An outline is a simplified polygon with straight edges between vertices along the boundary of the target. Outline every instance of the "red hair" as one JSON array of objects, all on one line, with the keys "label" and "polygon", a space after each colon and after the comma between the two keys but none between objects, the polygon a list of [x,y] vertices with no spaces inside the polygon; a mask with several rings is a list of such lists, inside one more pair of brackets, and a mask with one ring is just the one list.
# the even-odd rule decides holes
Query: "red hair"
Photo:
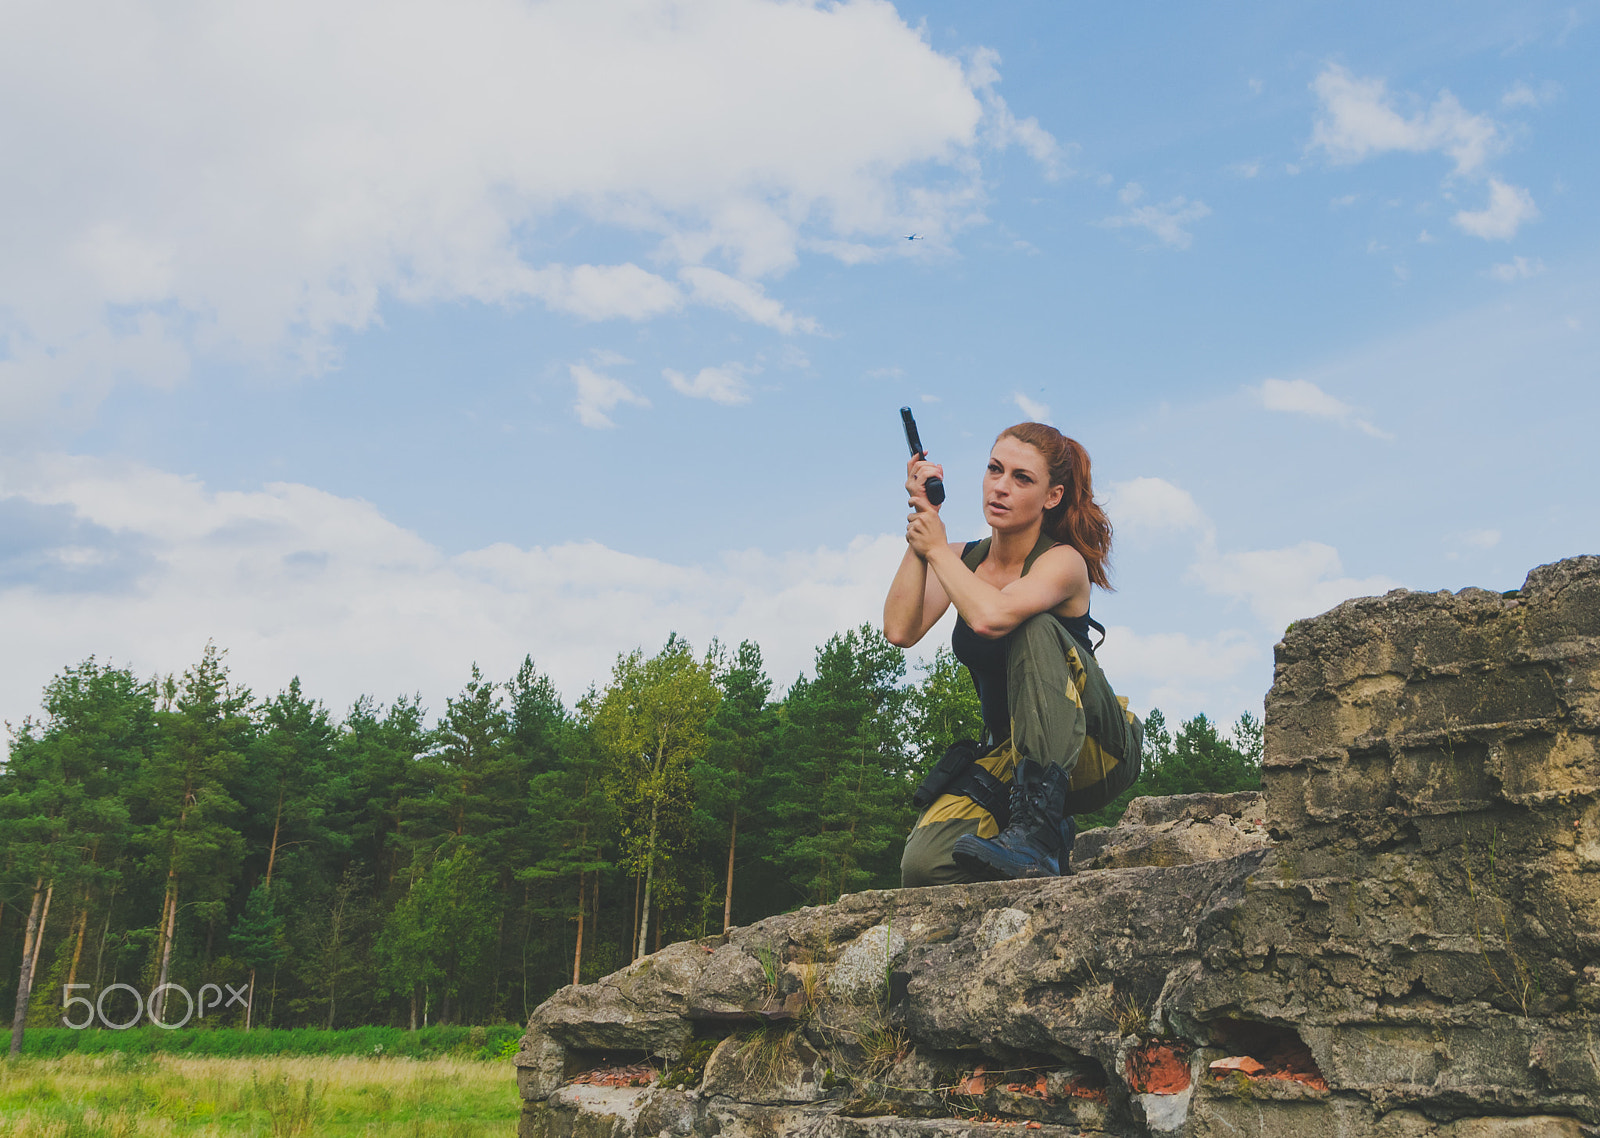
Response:
[{"label": "red hair", "polygon": [[1025,422],[1005,429],[996,440],[1009,436],[1038,450],[1047,463],[1050,485],[1062,485],[1064,491],[1061,502],[1044,513],[1042,530],[1057,541],[1072,546],[1084,557],[1091,582],[1107,590],[1111,589],[1107,572],[1112,533],[1111,523],[1101,507],[1094,501],[1089,456],[1081,445],[1050,426],[1035,422]]}]

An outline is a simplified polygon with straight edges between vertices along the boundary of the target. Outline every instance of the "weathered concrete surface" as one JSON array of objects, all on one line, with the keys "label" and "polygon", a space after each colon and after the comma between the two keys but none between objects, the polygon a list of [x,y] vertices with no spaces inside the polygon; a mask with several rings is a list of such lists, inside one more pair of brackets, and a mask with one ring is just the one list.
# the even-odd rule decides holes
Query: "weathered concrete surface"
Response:
[{"label": "weathered concrete surface", "polygon": [[[1600,557],[1537,568],[1519,593],[1404,593],[1353,601],[1287,631],[1267,701],[1264,794],[1138,800],[1120,826],[1081,836],[1074,878],[877,892],[766,920],[712,940],[674,945],[592,985],[565,988],[535,1012],[517,1059],[525,1135],[899,1135],[992,1133],[995,1118],[1034,1125],[1038,1134],[1468,1138],[1600,1135]],[[576,1072],[650,1054],[686,1070],[682,1089],[571,1086]],[[1251,1055],[1267,1074],[1211,1073],[1210,1062]]]}]

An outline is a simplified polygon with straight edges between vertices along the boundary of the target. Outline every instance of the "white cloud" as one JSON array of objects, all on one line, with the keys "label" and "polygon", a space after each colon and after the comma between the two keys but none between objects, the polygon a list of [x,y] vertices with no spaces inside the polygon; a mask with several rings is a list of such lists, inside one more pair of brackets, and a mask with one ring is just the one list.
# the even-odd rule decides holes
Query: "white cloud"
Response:
[{"label": "white cloud", "polygon": [[718,367],[707,367],[700,370],[693,379],[686,378],[683,374],[671,369],[663,369],[663,375],[673,389],[684,395],[695,398],[703,398],[727,405],[743,404],[750,400],[749,387],[746,377],[760,370],[736,362],[731,362]]},{"label": "white cloud", "polygon": [[[1331,545],[1306,540],[1288,548],[1224,553],[1217,549],[1215,526],[1189,492],[1161,478],[1142,477],[1112,485],[1107,501],[1107,512],[1118,534],[1136,539],[1177,531],[1195,534],[1194,558],[1187,571],[1188,578],[1215,594],[1245,602],[1263,625],[1278,635],[1290,620],[1316,615],[1346,598],[1386,591],[1395,584],[1386,577],[1351,578],[1343,576],[1339,555]],[[1244,633],[1220,633],[1234,666],[1242,667],[1252,652]],[[1170,645],[1193,659],[1212,659],[1218,654],[1216,643],[1201,652],[1180,636]],[[1342,406],[1319,391],[1313,396],[1300,391],[1301,402],[1327,411],[1330,406]]]},{"label": "white cloud", "polygon": [[577,395],[573,409],[583,426],[597,429],[612,428],[615,424],[608,414],[620,404],[626,403],[644,407],[650,406],[649,400],[618,380],[603,374],[584,364],[572,364],[569,370],[575,385]]},{"label": "white cloud", "polygon": [[[0,618],[9,651],[0,654],[0,717],[16,722],[37,708],[38,694],[52,673],[91,654],[134,667],[140,675],[181,670],[196,659],[208,639],[227,649],[234,676],[260,694],[275,692],[297,673],[310,694],[341,710],[358,696],[420,692],[435,713],[458,690],[475,660],[491,678],[505,679],[528,653],[570,699],[604,677],[618,652],[658,645],[674,630],[701,647],[711,639],[759,641],[774,679],[783,685],[812,664],[814,649],[836,631],[879,619],[884,589],[905,549],[902,535],[858,537],[843,547],[710,553],[701,564],[677,564],[581,541],[526,549],[503,543],[450,555],[383,516],[374,505],[301,485],[277,482],[254,491],[217,491],[191,479],[125,462],[54,456],[24,461],[0,457],[0,508],[33,510],[56,527],[24,549],[13,543],[0,558]],[[1333,549],[1310,541],[1289,549],[1217,555],[1200,512],[1182,489],[1156,479],[1136,479],[1113,490],[1117,526],[1163,525],[1199,533],[1191,576],[1212,592],[1245,603],[1275,636],[1289,619],[1310,615],[1348,596],[1383,590],[1387,579],[1345,577]],[[1179,716],[1258,704],[1269,644],[1261,628],[1226,628],[1201,636],[1114,628],[1100,654],[1121,691]],[[925,653],[948,641],[942,625],[919,646]]]},{"label": "white cloud", "polygon": [[1175,197],[1163,203],[1139,205],[1145,193],[1137,183],[1128,183],[1119,194],[1119,200],[1124,204],[1132,207],[1127,213],[1103,219],[1101,225],[1110,228],[1136,227],[1146,229],[1168,247],[1186,249],[1192,244],[1192,234],[1183,227],[1210,215],[1211,209],[1199,200],[1191,202],[1184,196]]},{"label": "white cloud", "polygon": [[692,266],[681,270],[680,277],[691,286],[693,298],[696,302],[734,312],[752,321],[772,328],[786,335],[797,331],[816,332],[820,329],[814,320],[788,312],[779,302],[766,296],[760,285],[738,279],[702,266]]},{"label": "white cloud", "polygon": [[0,626],[6,629],[7,651],[0,654],[0,717],[15,723],[32,711],[50,674],[91,654],[134,667],[140,675],[181,670],[196,660],[208,639],[227,649],[234,676],[260,694],[275,692],[299,673],[309,693],[341,709],[363,692],[383,698],[419,691],[436,714],[464,682],[474,660],[493,678],[507,679],[528,652],[571,700],[605,675],[618,652],[658,646],[675,630],[702,648],[714,636],[732,644],[751,637],[761,644],[773,679],[784,685],[811,663],[814,649],[835,632],[880,618],[883,590],[905,549],[902,536],[858,537],[843,548],[811,548],[773,555],[749,550],[714,553],[701,565],[678,565],[584,541],[529,549],[500,544],[451,556],[385,518],[372,504],[282,482],[249,492],[216,491],[188,478],[125,463],[55,457],[24,468],[13,461],[0,471],[0,504],[69,517],[116,547],[139,551],[124,577],[93,589],[63,590],[61,564],[94,556],[82,532],[37,551],[53,568],[26,581],[10,571],[0,578]]},{"label": "white cloud", "polygon": [[1453,216],[1452,222],[1467,233],[1488,240],[1507,240],[1513,237],[1523,223],[1537,218],[1539,213],[1528,191],[1495,179],[1490,179],[1489,185],[1490,193],[1488,205],[1481,211],[1460,211]]},{"label": "white cloud", "polygon": [[1189,493],[1164,479],[1153,477],[1140,477],[1130,480],[1112,484],[1109,489],[1106,508],[1113,520],[1118,536],[1134,536],[1171,531],[1200,531],[1208,534],[1212,528],[1209,520]]},{"label": "white cloud", "polygon": [[1285,411],[1338,419],[1347,418],[1352,409],[1347,405],[1324,392],[1314,384],[1304,380],[1283,381],[1269,378],[1256,391],[1263,405],[1270,410]]},{"label": "white cloud", "polygon": [[[0,143],[13,176],[0,180],[0,311],[7,313],[0,418],[14,422],[64,402],[92,405],[118,375],[163,385],[181,380],[194,355],[218,351],[287,356],[313,370],[335,361],[328,346],[339,332],[370,327],[388,302],[542,303],[582,319],[651,319],[708,303],[784,332],[813,329],[757,283],[792,266],[804,248],[871,251],[915,230],[939,241],[982,218],[982,153],[995,146],[1020,146],[1056,172],[1061,150],[1035,121],[1014,117],[996,91],[993,57],[971,71],[935,49],[884,0],[829,4],[749,0],[513,3],[509,0],[288,0],[272,5],[177,6],[128,0],[83,21],[67,6],[39,4],[8,9],[0,56]],[[632,249],[609,264],[550,264],[540,252],[577,226],[602,227]]]},{"label": "white cloud", "polygon": [[[1395,584],[1381,575],[1360,579],[1343,576],[1339,555],[1332,546],[1308,540],[1283,549],[1233,552],[1219,552],[1212,521],[1187,491],[1161,478],[1143,477],[1111,485],[1106,509],[1118,535],[1136,540],[1166,533],[1194,533],[1194,556],[1186,576],[1212,593],[1245,602],[1264,626],[1279,635],[1291,620],[1315,615],[1350,597],[1385,592]],[[1234,630],[1217,634],[1207,643],[1194,642],[1181,635],[1148,635],[1132,654],[1141,675],[1159,687],[1153,703],[1163,707],[1182,702],[1175,694],[1188,690],[1180,686],[1161,696],[1159,689],[1185,677],[1191,682],[1205,676],[1204,668],[1213,667],[1223,679],[1247,665],[1262,646],[1245,633]],[[1300,393],[1302,402],[1325,410],[1338,404],[1319,391],[1313,396]],[[1164,651],[1174,654],[1174,661],[1163,663],[1159,657]],[[1178,661],[1186,661],[1201,671],[1186,671]]]},{"label": "white cloud", "polygon": [[1015,143],[1025,150],[1040,166],[1047,179],[1057,180],[1072,173],[1066,162],[1067,153],[1060,143],[1032,117],[1017,119],[994,88],[999,82],[1000,55],[991,48],[979,48],[970,54],[966,77],[985,104],[985,139],[988,144],[1000,150]]},{"label": "white cloud", "polygon": [[1355,163],[1384,152],[1444,153],[1454,160],[1457,173],[1469,173],[1479,168],[1502,144],[1502,131],[1488,116],[1468,114],[1450,92],[1442,91],[1430,106],[1407,118],[1396,110],[1382,78],[1357,78],[1341,66],[1329,64],[1310,85],[1320,101],[1320,113],[1314,125],[1311,146],[1322,150],[1335,163]]},{"label": "white cloud", "polygon": [[1542,259],[1530,259],[1517,255],[1510,262],[1497,264],[1488,270],[1488,274],[1495,279],[1508,283],[1538,275],[1546,270]]},{"label": "white cloud", "polygon": [[1013,392],[1011,401],[1027,416],[1029,421],[1049,423],[1052,411],[1048,405],[1032,399],[1020,392]]},{"label": "white cloud", "polygon": [[1286,381],[1268,377],[1258,388],[1247,388],[1267,410],[1299,414],[1328,419],[1355,428],[1372,437],[1391,441],[1394,436],[1356,414],[1356,409],[1330,395],[1310,381],[1299,379]]},{"label": "white cloud", "polygon": [[809,370],[811,366],[811,360],[806,352],[792,342],[781,344],[777,353],[777,366],[787,369],[798,370]]},{"label": "white cloud", "polygon": [[1379,594],[1397,586],[1395,581],[1383,576],[1359,578],[1343,577],[1340,557],[1336,549],[1320,542],[1303,541],[1289,548],[1203,555],[1190,569],[1190,576],[1212,593],[1246,602],[1260,621],[1276,632],[1281,632],[1291,621],[1316,615],[1351,597]]},{"label": "white cloud", "polygon": [[1518,81],[1505,91],[1500,101],[1502,106],[1509,109],[1536,109],[1558,99],[1562,92],[1561,85],[1553,81],[1544,81],[1537,90],[1525,82]]},{"label": "white cloud", "polygon": [[1038,163],[1048,180],[1054,181],[1070,175],[1072,171],[1066,161],[1066,151],[1050,133],[1040,126],[1035,118],[1016,119],[1001,102],[992,113],[993,128],[990,138],[993,144],[1001,148],[1014,144],[1020,146]]},{"label": "white cloud", "polygon": [[1201,713],[1216,714],[1220,691],[1227,691],[1235,705],[1254,704],[1259,717],[1260,692],[1244,692],[1248,671],[1268,654],[1269,648],[1260,637],[1239,629],[1228,629],[1203,639],[1175,632],[1142,633],[1123,625],[1108,626],[1105,642],[1096,652],[1097,659],[1122,690],[1138,690],[1144,698],[1133,707],[1137,714],[1146,715],[1152,706],[1160,708],[1171,725]]},{"label": "white cloud", "polygon": [[542,300],[551,308],[593,321],[615,318],[643,320],[680,310],[685,302],[684,296],[674,284],[631,263],[607,266],[583,265],[572,267],[553,265],[516,274],[523,295]]}]

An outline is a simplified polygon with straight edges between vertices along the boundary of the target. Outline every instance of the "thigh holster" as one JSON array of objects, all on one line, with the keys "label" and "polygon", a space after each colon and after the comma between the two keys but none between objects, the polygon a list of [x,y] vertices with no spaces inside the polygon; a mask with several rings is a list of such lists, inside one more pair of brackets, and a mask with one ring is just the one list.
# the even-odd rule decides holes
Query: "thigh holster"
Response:
[{"label": "thigh holster", "polygon": [[1010,785],[980,765],[977,760],[996,748],[983,748],[969,740],[962,740],[951,746],[919,786],[913,796],[913,801],[919,810],[925,810],[942,795],[948,794],[966,797],[990,814],[1002,830],[1008,826],[1010,814]]}]

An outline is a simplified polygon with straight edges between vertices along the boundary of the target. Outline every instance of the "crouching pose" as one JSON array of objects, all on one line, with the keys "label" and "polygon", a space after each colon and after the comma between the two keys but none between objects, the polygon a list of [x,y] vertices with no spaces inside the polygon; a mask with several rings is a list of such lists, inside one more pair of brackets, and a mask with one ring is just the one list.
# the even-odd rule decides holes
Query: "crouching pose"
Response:
[{"label": "crouching pose", "polygon": [[943,468],[918,455],[908,463],[908,547],[885,602],[884,631],[900,647],[916,645],[952,604],[959,615],[951,643],[956,657],[968,668],[979,696],[986,739],[955,744],[918,791],[918,805],[924,807],[902,855],[902,882],[907,886],[1068,874],[1075,813],[1097,810],[1131,785],[1139,770],[1142,727],[1112,690],[1095,660],[1089,629],[1105,632],[1089,615],[1091,585],[1109,588],[1105,565],[1110,546],[1111,524],[1093,498],[1088,455],[1079,444],[1044,424],[1024,423],[1003,431],[992,448],[983,482],[983,511],[991,536],[980,541],[953,544],[924,487],[930,477],[943,477]]}]

